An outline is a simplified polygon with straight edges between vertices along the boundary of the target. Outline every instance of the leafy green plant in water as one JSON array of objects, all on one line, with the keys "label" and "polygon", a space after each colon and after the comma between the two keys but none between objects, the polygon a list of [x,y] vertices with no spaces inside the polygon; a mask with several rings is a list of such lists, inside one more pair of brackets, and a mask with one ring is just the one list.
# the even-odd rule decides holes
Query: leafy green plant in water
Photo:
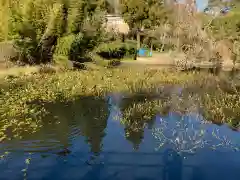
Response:
[{"label": "leafy green plant in water", "polygon": [[240,103],[239,99],[239,95],[238,93],[230,94],[221,90],[218,90],[217,93],[207,93],[200,98],[202,105],[204,109],[203,113],[205,118],[208,119],[213,122],[220,123],[228,123],[235,128],[239,128],[239,120],[238,122],[240,112],[239,111]]},{"label": "leafy green plant in water", "polygon": [[31,159],[31,157],[32,153],[29,153],[29,157],[25,159],[25,167],[26,168],[22,169],[24,180],[27,180],[28,169],[31,162],[32,157]]},{"label": "leafy green plant in water", "polygon": [[[44,126],[45,118],[49,113],[47,109],[42,106],[45,103],[60,101],[63,102],[74,100],[78,96],[91,96],[102,97],[111,92],[115,92],[126,93],[131,95],[142,94],[154,94],[161,95],[162,89],[158,87],[161,85],[183,84],[189,93],[197,94],[202,91],[197,100],[189,101],[190,96],[181,99],[182,111],[187,105],[191,105],[196,102],[201,103],[203,111],[209,113],[208,115],[204,113],[202,114],[209,120],[215,122],[214,113],[217,107],[224,107],[221,113],[225,113],[224,117],[232,117],[230,123],[239,123],[237,118],[238,108],[238,103],[237,94],[219,94],[220,90],[215,88],[222,81],[212,76],[206,76],[206,74],[169,72],[169,71],[142,69],[107,69],[101,68],[97,70],[85,71],[70,71],[52,74],[37,74],[29,76],[23,76],[15,78],[9,78],[1,81],[2,85],[1,96],[2,102],[0,105],[1,112],[0,116],[1,120],[0,130],[1,140],[25,137],[23,135],[35,132]],[[175,97],[171,96],[171,91],[167,88],[165,91],[168,98],[160,102],[154,100],[147,96],[143,97],[140,102],[135,101],[125,106],[123,110],[125,117],[124,122],[132,126],[133,129],[139,129],[146,125],[150,118],[157,113],[166,112],[170,109],[172,104],[180,104],[175,101]],[[207,97],[207,93],[212,89],[215,95]],[[55,119],[51,119],[51,123],[55,123]],[[212,101],[217,98],[219,101]],[[172,107],[173,110],[178,107]],[[221,99],[216,96],[220,95]],[[228,111],[230,115],[227,115]]]},{"label": "leafy green plant in water", "polygon": [[4,152],[1,156],[0,154],[0,161],[2,161],[6,159],[9,155],[10,153],[8,151]]}]

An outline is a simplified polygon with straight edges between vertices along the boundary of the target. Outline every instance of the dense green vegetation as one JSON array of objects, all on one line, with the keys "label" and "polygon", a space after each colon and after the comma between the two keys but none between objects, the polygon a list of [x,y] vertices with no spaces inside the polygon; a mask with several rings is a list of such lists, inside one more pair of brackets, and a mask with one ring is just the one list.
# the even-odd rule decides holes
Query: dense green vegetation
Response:
[{"label": "dense green vegetation", "polygon": [[120,7],[122,13],[124,18],[131,28],[137,28],[141,29],[142,28],[149,28],[151,29],[164,23],[168,21],[169,17],[170,11],[167,7],[164,7],[163,1],[159,1],[147,0],[146,1],[142,0],[136,1],[138,0],[121,0]]},{"label": "dense green vegetation", "polygon": [[[1,20],[0,21],[0,41],[12,40],[18,53],[17,57],[12,58],[13,60],[30,64],[52,63],[58,61],[70,60],[82,63],[90,61],[94,62],[98,61],[102,62],[108,53],[107,59],[115,58],[134,57],[137,51],[126,41],[121,45],[122,38],[121,33],[111,32],[107,32],[105,26],[106,14],[115,10],[108,10],[116,6],[115,11],[120,13],[129,26],[130,31],[127,37],[135,41],[137,40],[137,30],[142,29],[146,31],[145,35],[141,38],[142,46],[148,46],[153,45],[154,50],[162,51],[166,51],[170,50],[184,53],[186,56],[186,61],[198,61],[220,59],[224,57],[215,44],[226,45],[222,40],[230,41],[231,47],[231,54],[228,58],[238,61],[239,57],[239,40],[238,36],[239,14],[234,11],[226,16],[214,18],[199,16],[173,5],[164,5],[163,1],[157,1],[121,0],[117,7],[112,1],[98,0],[91,1],[81,0],[52,0],[48,1],[44,0],[31,1],[16,0],[14,1],[6,0],[1,2],[0,7]],[[131,52],[127,51],[128,46],[131,46]],[[237,0],[234,3],[238,9]],[[104,52],[99,52],[102,47]],[[216,4],[217,0],[212,3]]]},{"label": "dense green vegetation", "polygon": [[[53,63],[54,61],[69,60],[83,63],[89,61],[94,61],[103,60],[96,51],[101,49],[101,44],[110,43],[109,46],[116,40],[114,33],[106,33],[105,26],[107,6],[105,0],[98,0],[90,1],[82,0],[78,1],[74,0],[56,0],[44,1],[46,0],[28,1],[16,0],[14,1],[5,1],[1,2],[0,14],[4,17],[1,19],[0,40],[12,40],[18,54],[12,60],[27,64],[32,64]],[[136,54],[136,48],[135,51],[130,53]],[[126,55],[130,55],[128,51]],[[117,48],[116,51],[120,51]]]}]

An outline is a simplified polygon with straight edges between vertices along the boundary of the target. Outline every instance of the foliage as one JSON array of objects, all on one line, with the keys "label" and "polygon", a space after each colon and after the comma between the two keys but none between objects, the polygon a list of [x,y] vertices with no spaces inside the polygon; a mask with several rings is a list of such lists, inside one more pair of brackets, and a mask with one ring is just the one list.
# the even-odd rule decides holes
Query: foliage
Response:
[{"label": "foliage", "polygon": [[75,41],[76,37],[77,36],[73,34],[69,34],[71,35],[64,36],[58,39],[58,40],[54,53],[54,55],[59,56],[68,56],[70,52],[72,43]]},{"label": "foliage", "polygon": [[116,41],[112,41],[114,42],[104,43],[100,44],[97,48],[95,52],[103,58],[106,59],[121,59],[125,57],[134,57],[136,53],[136,42],[134,41],[128,41],[124,42]]},{"label": "foliage", "polygon": [[227,47],[231,50],[232,55],[231,59],[232,58],[234,62],[239,62],[240,58],[240,54],[239,50],[240,44],[240,15],[239,13],[229,12],[230,13],[222,17],[220,17],[213,19],[209,25],[209,29],[208,33],[212,34],[213,37],[217,40],[226,40],[230,41],[231,44],[232,45]]},{"label": "foliage", "polygon": [[128,24],[130,27],[130,29],[135,28],[149,28],[160,25],[163,22],[167,20],[167,16],[168,10],[167,8],[163,6],[164,1],[150,0],[122,0],[120,1],[121,7],[121,12],[125,20]]},{"label": "foliage", "polygon": [[[124,115],[125,113],[125,123],[132,122],[131,118],[134,114],[140,119],[149,119],[154,113],[161,112],[166,108],[170,111],[177,112],[185,112],[186,107],[193,106],[193,104],[199,105],[204,112],[204,116],[210,120],[216,122],[226,122],[237,128],[239,125],[239,108],[240,104],[239,99],[239,91],[233,89],[237,86],[233,83],[232,88],[227,81],[207,74],[170,72],[161,70],[160,71],[145,69],[102,69],[87,71],[69,71],[61,73],[43,73],[28,76],[24,76],[16,78],[9,77],[2,81],[1,90],[1,101],[5,103],[0,103],[1,115],[0,114],[1,122],[0,126],[1,140],[15,138],[21,138],[26,133],[33,133],[40,129],[46,122],[46,117],[49,113],[47,109],[41,105],[57,101],[64,102],[74,101],[78,97],[82,97],[91,96],[97,98],[102,98],[110,92],[120,92],[134,95],[139,94],[146,100],[136,104],[125,106]],[[175,92],[167,87],[174,84],[180,85],[185,88],[180,99],[175,97]],[[159,97],[163,97],[165,102],[158,100],[154,101],[149,97]],[[50,123],[56,123],[53,118]],[[191,95],[194,91],[195,96]],[[216,115],[221,118],[215,118]],[[12,134],[6,133],[11,131]],[[164,88],[160,88],[161,84]]]},{"label": "foliage", "polygon": [[83,31],[77,34],[75,39],[71,45],[70,51],[69,54],[69,59],[75,61],[84,62],[88,59],[92,61],[91,57],[89,55],[90,52],[94,50],[95,46],[96,48],[102,40],[104,35],[102,29],[101,25],[98,25],[96,30],[96,26],[92,26],[94,25],[91,23],[96,23],[94,18],[86,21],[85,24]]},{"label": "foliage", "polygon": [[56,43],[58,37],[59,37],[64,33],[65,29],[65,8],[63,4],[57,2],[49,4],[50,3],[44,4],[49,6],[45,8],[43,4],[44,2],[41,0],[33,1],[29,0],[25,2],[21,2],[22,6],[12,10],[11,22],[10,26],[12,31],[15,47],[17,51],[19,56],[18,60],[30,64],[37,64],[41,63],[50,62],[52,58],[53,48]]},{"label": "foliage", "polygon": [[[43,126],[44,122],[44,117],[49,113],[38,103],[34,103],[36,100],[42,102],[53,102],[57,100],[66,101],[73,99],[77,96],[104,96],[106,93],[114,91],[126,91],[133,92],[147,88],[156,83],[157,84],[162,81],[173,82],[181,81],[186,75],[182,76],[172,74],[159,79],[161,72],[154,74],[159,78],[150,77],[143,72],[142,76],[139,76],[138,71],[127,70],[123,71],[118,69],[110,70],[103,69],[99,71],[89,71],[87,74],[85,71],[67,72],[60,74],[38,74],[31,76],[25,76],[17,78],[11,78],[2,81],[3,85],[1,87],[1,98],[5,103],[0,103],[1,115],[0,114],[1,122],[1,136],[7,138],[21,137],[26,133],[33,133]],[[7,131],[11,131],[15,132],[9,137],[5,137]],[[146,77],[149,77],[145,84],[138,83]]]},{"label": "foliage", "polygon": [[210,27],[213,33],[218,40],[227,38],[233,40],[239,40],[240,26],[240,15],[238,14],[231,14],[213,19],[210,25]]},{"label": "foliage", "polygon": [[[3,23],[6,23],[9,19],[7,26],[9,27],[6,31],[0,30],[1,35],[13,40],[16,49],[18,53],[18,59],[15,60],[30,64],[52,63],[53,58],[53,54],[57,55],[59,53],[66,53],[72,49],[72,42],[79,45],[81,43],[81,49],[71,50],[82,55],[84,50],[89,51],[95,47],[102,38],[103,34],[103,28],[102,24],[104,20],[105,11],[104,8],[104,1],[100,0],[91,1],[81,0],[80,1],[72,0],[68,1],[64,0],[35,0],[37,1],[29,0],[25,1],[21,0],[15,0],[13,1],[7,0],[5,5],[4,2],[1,7],[4,7],[2,11],[7,12]],[[75,35],[82,36],[82,38],[70,39]],[[62,37],[70,37],[69,42],[66,42],[67,38]],[[72,58],[77,60],[77,57]],[[57,50],[55,51],[56,46],[57,46]],[[81,42],[77,42],[78,39]],[[60,47],[62,45],[65,47]],[[77,34],[81,33],[81,35]]]}]

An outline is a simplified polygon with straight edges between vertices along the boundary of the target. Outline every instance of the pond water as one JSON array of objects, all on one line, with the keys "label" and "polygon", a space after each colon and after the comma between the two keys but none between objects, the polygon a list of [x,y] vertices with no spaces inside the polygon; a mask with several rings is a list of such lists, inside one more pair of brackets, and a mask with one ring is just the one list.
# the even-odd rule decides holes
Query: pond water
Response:
[{"label": "pond water", "polygon": [[135,121],[130,125],[120,123],[119,119],[121,118],[122,114],[119,106],[119,102],[122,98],[118,96],[112,96],[107,101],[91,101],[92,98],[87,98],[77,102],[65,104],[49,104],[45,106],[52,107],[49,117],[59,119],[60,123],[56,125],[47,125],[40,131],[33,135],[30,135],[20,141],[10,141],[0,145],[0,154],[8,153],[0,161],[0,180],[18,180],[23,179],[40,180],[47,180],[54,179],[63,180],[67,179],[76,180],[98,180],[120,179],[137,180],[232,180],[238,180],[240,177],[240,153],[238,149],[240,146],[240,139],[239,132],[233,131],[226,126],[219,126],[206,123],[200,123],[201,116],[192,113],[184,116],[180,116],[174,112],[164,116],[157,115],[150,121],[142,123],[137,130],[133,128]]}]

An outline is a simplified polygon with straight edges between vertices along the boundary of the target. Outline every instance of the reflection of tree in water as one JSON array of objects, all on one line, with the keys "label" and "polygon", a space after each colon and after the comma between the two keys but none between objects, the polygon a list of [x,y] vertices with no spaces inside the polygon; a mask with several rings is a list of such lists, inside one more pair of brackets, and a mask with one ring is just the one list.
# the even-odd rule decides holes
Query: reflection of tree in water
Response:
[{"label": "reflection of tree in water", "polygon": [[91,152],[98,154],[101,150],[102,143],[102,139],[105,135],[104,131],[107,126],[108,109],[108,105],[104,99],[97,99],[91,98],[93,99],[86,98],[82,98],[79,103],[77,103],[78,112],[76,112],[79,125],[79,127],[81,130],[82,135],[86,137],[87,142],[89,143],[91,148]]},{"label": "reflection of tree in water", "polygon": [[49,112],[48,119],[57,118],[60,123],[58,126],[57,133],[61,143],[63,141],[65,148],[67,145],[69,140],[69,136],[75,136],[79,134],[72,134],[73,128],[77,129],[79,128],[82,135],[86,137],[87,142],[90,144],[91,150],[94,153],[99,153],[101,150],[101,145],[102,139],[105,135],[104,131],[107,125],[108,110],[108,106],[105,100],[95,97],[79,97],[75,101],[62,103],[62,102],[51,104],[44,104]]},{"label": "reflection of tree in water", "polygon": [[171,149],[169,149],[165,151],[163,155],[164,168],[163,171],[163,180],[181,180],[182,178],[182,172],[183,166],[182,157],[175,151]]},{"label": "reflection of tree in water", "polygon": [[142,141],[144,137],[144,130],[147,126],[150,127],[154,124],[154,116],[156,115],[155,108],[155,102],[148,99],[146,95],[136,95],[133,97],[124,99],[122,102],[121,106],[121,110],[123,115],[122,122],[125,126],[125,135],[126,139],[130,141],[133,145],[135,150],[137,150]]},{"label": "reflection of tree in water", "polygon": [[138,150],[143,138],[144,138],[144,127],[135,131],[131,129],[131,126],[126,125],[125,128],[125,138],[133,144],[133,146],[134,150]]}]

